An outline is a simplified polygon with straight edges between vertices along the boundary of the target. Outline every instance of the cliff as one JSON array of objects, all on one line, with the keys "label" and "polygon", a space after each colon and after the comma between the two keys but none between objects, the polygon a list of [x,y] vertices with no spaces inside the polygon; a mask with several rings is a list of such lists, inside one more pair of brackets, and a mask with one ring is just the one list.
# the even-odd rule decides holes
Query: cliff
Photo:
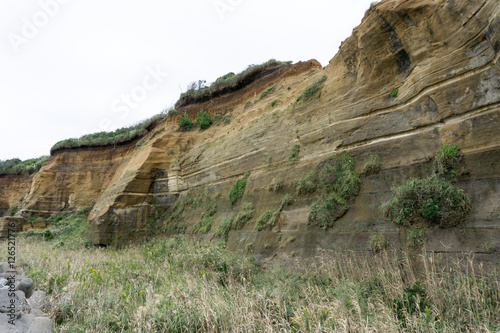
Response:
[{"label": "cliff", "polygon": [[[169,118],[155,127],[141,141],[118,146],[85,147],[57,151],[30,180],[0,178],[2,186],[0,199],[11,204],[24,195],[19,215],[49,215],[59,211],[91,206],[88,225],[92,242],[105,245],[131,240],[154,227],[167,232],[200,232],[200,219],[210,225],[199,234],[209,238],[233,214],[245,223],[229,231],[227,243],[230,248],[258,255],[314,255],[323,250],[369,251],[373,235],[385,237],[391,249],[408,246],[407,232],[383,216],[379,205],[391,198],[391,188],[412,177],[426,177],[433,174],[433,157],[440,146],[456,144],[462,152],[461,169],[452,182],[471,196],[473,210],[466,222],[455,228],[426,227],[424,241],[428,250],[452,253],[471,252],[484,261],[500,263],[500,142],[498,134],[500,109],[500,5],[499,1],[385,0],[369,9],[362,21],[325,68],[313,60],[269,71],[239,89],[232,89],[201,99],[184,98],[178,106],[192,117],[202,108],[220,120],[206,130],[177,131],[178,116]],[[350,152],[361,180],[359,190],[333,225],[323,230],[307,220],[317,193],[297,193],[296,182],[342,152]],[[227,198],[235,181],[247,178],[243,197],[233,205]],[[266,228],[255,228],[257,219],[268,210],[277,212],[276,221]],[[373,171],[365,168],[364,163],[372,155],[380,156],[380,167]],[[306,88],[314,85],[320,89],[309,96],[301,95]],[[281,205],[286,193],[294,198],[293,204]],[[271,92],[261,98],[261,92],[272,86]]]}]

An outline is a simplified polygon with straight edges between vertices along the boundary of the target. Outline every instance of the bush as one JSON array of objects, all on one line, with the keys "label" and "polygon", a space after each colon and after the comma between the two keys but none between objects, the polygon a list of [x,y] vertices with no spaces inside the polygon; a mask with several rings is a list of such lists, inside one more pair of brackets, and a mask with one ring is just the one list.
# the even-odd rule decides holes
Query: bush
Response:
[{"label": "bush", "polygon": [[381,160],[380,156],[376,155],[371,155],[366,159],[364,161],[364,172],[368,174],[372,173],[376,173],[380,171],[381,165]]},{"label": "bush", "polygon": [[318,184],[318,176],[316,172],[312,170],[309,174],[297,181],[296,189],[298,194],[303,194],[312,193],[316,191]]},{"label": "bush", "polygon": [[359,191],[361,181],[358,174],[354,171],[355,165],[355,161],[348,152],[344,152],[324,162],[320,166],[318,181],[321,188],[321,195],[313,204],[308,219],[309,224],[317,226],[324,229],[329,227],[347,212],[349,207],[349,201],[357,195]]},{"label": "bush", "polygon": [[372,237],[370,241],[370,248],[373,253],[378,253],[383,251],[387,249],[388,247],[388,243],[386,239],[382,236],[378,235],[376,235]]},{"label": "bush", "polygon": [[456,176],[456,169],[460,163],[462,156],[460,150],[457,145],[447,145],[447,144],[440,147],[437,151],[434,158],[434,164],[436,171],[438,175],[453,178]]},{"label": "bush", "polygon": [[51,155],[61,150],[82,147],[102,146],[111,145],[118,145],[127,143],[141,138],[148,134],[156,126],[164,121],[169,117],[177,113],[178,112],[172,109],[171,110],[163,112],[139,123],[131,126],[118,129],[112,132],[101,132],[85,135],[79,138],[66,139],[55,144],[51,149]]},{"label": "bush", "polygon": [[184,114],[179,118],[178,123],[178,130],[181,131],[190,131],[194,125],[193,121],[190,118],[185,111]]},{"label": "bush", "polygon": [[301,100],[306,100],[310,98],[320,90],[327,78],[327,77],[328,76],[324,75],[323,76],[316,80],[309,86],[305,88],[297,98],[297,103]]},{"label": "bush", "polygon": [[246,187],[247,179],[246,177],[240,179],[234,184],[229,193],[229,199],[232,205],[234,206],[240,198],[242,198]]},{"label": "bush", "polygon": [[196,117],[196,123],[198,127],[203,130],[203,129],[207,129],[212,124],[213,120],[212,116],[204,111],[202,108],[197,114]]},{"label": "bush", "polygon": [[471,203],[470,196],[464,191],[456,187],[449,182],[434,176],[423,179],[412,178],[393,190],[393,198],[381,206],[382,211],[398,225],[410,224],[421,221],[425,221],[429,224],[444,227],[450,227],[455,226],[464,221],[471,209]]},{"label": "bush", "polygon": [[25,160],[23,161],[17,158],[7,160],[3,161],[0,160],[0,174],[32,174],[38,172],[40,169],[42,164],[49,160],[49,156],[42,156],[42,157]]}]

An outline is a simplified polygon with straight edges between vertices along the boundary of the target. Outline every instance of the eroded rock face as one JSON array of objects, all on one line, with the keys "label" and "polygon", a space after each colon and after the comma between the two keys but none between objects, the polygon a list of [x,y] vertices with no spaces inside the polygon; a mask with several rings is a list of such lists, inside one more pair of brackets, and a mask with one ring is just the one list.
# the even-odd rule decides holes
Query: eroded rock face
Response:
[{"label": "eroded rock face", "polygon": [[[229,116],[230,123],[221,122],[204,131],[176,132],[176,118],[171,119],[144,138],[145,145],[73,150],[57,153],[34,177],[30,192],[21,207],[34,214],[51,213],[61,210],[92,206],[88,225],[95,244],[111,244],[136,237],[158,213],[172,214],[172,205],[189,191],[200,193],[207,191],[214,201],[218,194],[225,198],[234,182],[250,171],[244,196],[235,207],[222,200],[218,201],[212,233],[222,219],[239,210],[241,202],[251,201],[255,208],[252,219],[240,230],[230,232],[228,243],[231,248],[247,251],[246,244],[252,243],[250,254],[265,254],[294,251],[305,256],[317,254],[318,249],[367,251],[372,235],[383,235],[392,247],[402,246],[399,231],[393,222],[386,221],[379,209],[380,204],[390,198],[390,189],[411,177],[424,177],[433,173],[432,158],[442,144],[457,144],[463,153],[464,173],[457,177],[456,184],[472,195],[474,211],[463,229],[434,229],[426,236],[429,250],[456,252],[475,252],[481,259],[499,262],[500,235],[500,140],[498,135],[500,98],[500,3],[496,1],[477,1],[413,0],[409,1],[383,1],[370,7],[362,22],[342,45],[338,53],[324,69],[315,61],[297,64],[278,74],[260,79],[245,88],[203,103],[187,105],[180,110],[193,116],[202,108],[210,113]],[[314,195],[297,195],[294,184],[324,161],[342,151],[349,151],[356,161],[356,171],[361,174],[361,188],[346,214],[325,232],[306,224]],[[258,232],[254,227],[256,219],[265,211],[278,209],[285,193],[293,195],[296,201],[282,210],[274,227]],[[297,100],[302,91],[323,75],[328,78],[312,98]],[[381,158],[381,166],[377,172],[364,173],[363,161],[373,153]],[[189,233],[204,213],[200,207],[191,211],[185,227]],[[283,177],[283,189],[279,192],[269,191],[269,184]],[[260,93],[273,84],[275,92],[261,99]],[[295,145],[300,146],[300,152],[291,158]]]}]

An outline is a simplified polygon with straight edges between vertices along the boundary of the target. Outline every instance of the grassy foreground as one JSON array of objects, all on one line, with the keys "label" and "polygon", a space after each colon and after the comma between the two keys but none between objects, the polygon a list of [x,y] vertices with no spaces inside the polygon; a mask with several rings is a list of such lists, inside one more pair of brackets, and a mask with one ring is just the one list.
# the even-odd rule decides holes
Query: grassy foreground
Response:
[{"label": "grassy foreground", "polygon": [[[56,332],[266,332],[281,331],[304,332],[498,332],[500,328],[500,289],[498,272],[486,273],[470,259],[454,260],[445,257],[433,256],[425,258],[421,277],[417,280],[405,259],[396,260],[388,252],[367,258],[324,255],[305,268],[300,262],[277,263],[266,268],[259,267],[255,259],[228,252],[222,243],[200,243],[185,236],[158,238],[121,249],[91,247],[83,241],[69,240],[63,243],[59,237],[80,237],[84,219],[65,216],[72,219],[74,229],[51,233],[50,240],[45,240],[42,233],[17,237],[16,248],[19,270],[33,278],[38,289],[45,290],[54,304],[70,294],[69,300],[51,313]],[[7,258],[7,242],[1,241],[1,261]]]}]

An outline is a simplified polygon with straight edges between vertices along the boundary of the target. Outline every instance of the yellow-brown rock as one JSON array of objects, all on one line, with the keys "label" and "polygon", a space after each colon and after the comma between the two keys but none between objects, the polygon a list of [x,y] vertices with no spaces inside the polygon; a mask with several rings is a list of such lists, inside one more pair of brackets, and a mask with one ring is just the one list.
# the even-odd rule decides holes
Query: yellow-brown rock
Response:
[{"label": "yellow-brown rock", "polygon": [[[473,252],[484,261],[500,262],[498,252],[485,251],[485,244],[500,249],[500,72],[500,1],[385,0],[369,9],[362,22],[342,45],[337,54],[324,69],[315,61],[296,64],[272,75],[262,77],[246,87],[202,103],[185,105],[179,110],[193,116],[202,108],[212,114],[231,115],[231,124],[214,125],[205,131],[176,132],[176,117],[161,124],[144,138],[145,146],[129,145],[68,150],[56,153],[33,178],[31,188],[22,205],[22,214],[46,216],[58,211],[93,206],[89,216],[89,228],[93,243],[106,244],[132,239],[164,208],[167,215],[172,213],[171,205],[191,191],[201,193],[207,190],[210,196],[226,198],[233,183],[249,171],[245,195],[235,207],[220,199],[212,232],[223,218],[238,212],[241,202],[250,201],[255,205],[254,217],[243,229],[230,232],[228,243],[231,248],[245,251],[245,244],[252,242],[252,253],[259,254],[294,251],[302,256],[315,255],[320,249],[368,251],[371,237],[376,234],[384,236],[394,248],[402,245],[397,225],[385,219],[379,209],[380,204],[390,198],[390,189],[411,177],[432,175],[432,157],[442,144],[457,144],[463,153],[465,173],[456,179],[456,185],[472,195],[474,209],[469,221],[460,229],[433,229],[427,236],[427,248],[434,251]],[[362,173],[364,160],[371,154],[378,154],[382,161],[380,172],[362,175],[361,190],[346,214],[325,232],[306,224],[314,195],[297,196],[294,183],[327,159],[342,151],[349,151],[357,163],[357,171]],[[295,203],[283,210],[272,230],[258,231],[254,228],[256,218],[266,210],[278,208],[285,192],[294,195]],[[328,78],[312,99],[296,101],[302,90],[324,75]],[[203,213],[200,208],[190,212],[186,230],[190,232]],[[283,193],[276,193],[267,189],[280,176],[284,181]],[[260,100],[260,92],[274,84],[276,92]],[[297,161],[291,162],[290,155],[294,145],[301,145]],[[14,191],[10,199],[20,195]]]}]

